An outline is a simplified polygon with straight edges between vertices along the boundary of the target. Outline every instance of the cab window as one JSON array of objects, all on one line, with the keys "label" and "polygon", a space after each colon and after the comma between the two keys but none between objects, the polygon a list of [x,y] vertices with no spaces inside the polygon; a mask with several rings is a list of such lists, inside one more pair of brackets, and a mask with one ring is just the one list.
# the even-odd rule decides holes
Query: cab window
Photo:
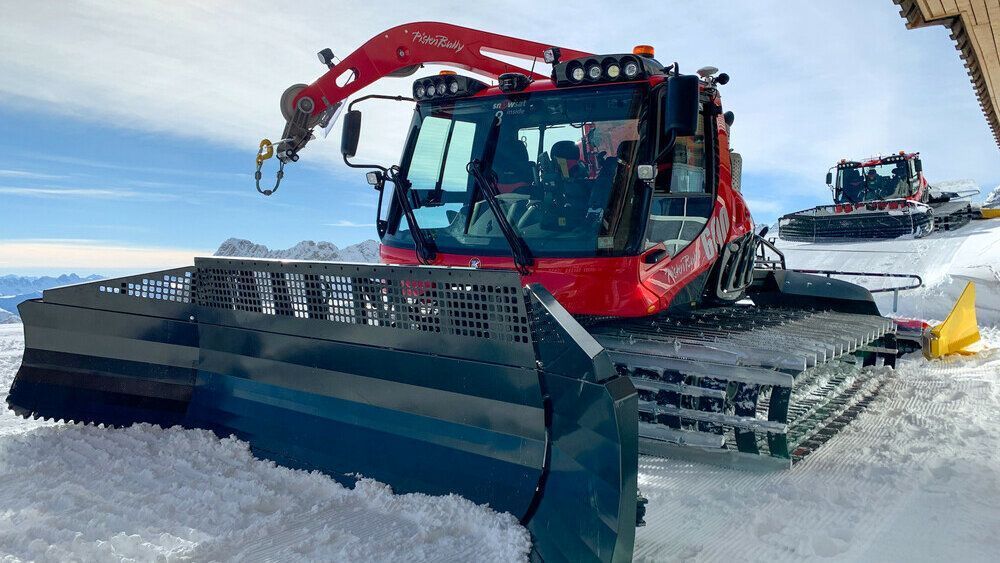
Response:
[{"label": "cab window", "polygon": [[[694,136],[679,137],[672,150],[664,151],[658,147],[657,172],[650,204],[650,214],[644,244],[644,248],[650,248],[660,243],[664,244],[671,257],[675,256],[696,238],[705,226],[712,212],[714,202],[713,186],[708,185],[708,175],[706,171],[706,150],[710,149],[706,141],[706,118],[703,113]],[[662,135],[657,145],[666,145],[667,139]]]},{"label": "cab window", "polygon": [[472,122],[447,119],[428,115],[423,121],[414,151],[413,163],[409,170],[409,179],[412,185],[414,197],[418,199],[418,205],[414,205],[414,212],[419,224],[426,228],[448,227],[455,215],[462,208],[469,181],[465,166],[471,158],[476,132],[476,124]]}]

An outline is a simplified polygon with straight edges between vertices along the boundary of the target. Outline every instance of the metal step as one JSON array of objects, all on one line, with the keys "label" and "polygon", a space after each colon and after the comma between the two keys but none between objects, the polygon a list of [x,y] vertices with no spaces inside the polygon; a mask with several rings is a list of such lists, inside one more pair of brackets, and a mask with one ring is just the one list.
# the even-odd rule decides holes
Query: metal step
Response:
[{"label": "metal step", "polygon": [[830,430],[829,425],[873,393],[884,370],[863,369],[855,353],[871,353],[870,345],[895,331],[894,321],[878,316],[798,309],[742,306],[706,309],[641,319],[597,321],[587,328],[606,349],[619,372],[630,376],[640,395],[640,450],[646,453],[687,457],[729,465],[743,465],[750,457],[767,467],[790,467],[799,446]]}]

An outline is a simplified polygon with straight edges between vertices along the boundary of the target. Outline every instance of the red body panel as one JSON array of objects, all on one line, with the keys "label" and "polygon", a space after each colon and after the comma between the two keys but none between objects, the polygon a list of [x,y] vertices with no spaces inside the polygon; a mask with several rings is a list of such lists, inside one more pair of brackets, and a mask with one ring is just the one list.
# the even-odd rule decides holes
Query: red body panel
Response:
[{"label": "red body panel", "polygon": [[[649,291],[639,281],[639,256],[607,258],[537,258],[529,275],[521,277],[525,283],[540,283],[556,296],[562,305],[575,314],[592,315],[641,316],[658,309],[659,295]],[[516,270],[513,258],[501,256],[482,256],[439,253],[432,265],[467,267],[476,259],[480,268]],[[380,253],[382,263],[413,265],[419,264],[413,250],[396,248],[382,244]]]}]

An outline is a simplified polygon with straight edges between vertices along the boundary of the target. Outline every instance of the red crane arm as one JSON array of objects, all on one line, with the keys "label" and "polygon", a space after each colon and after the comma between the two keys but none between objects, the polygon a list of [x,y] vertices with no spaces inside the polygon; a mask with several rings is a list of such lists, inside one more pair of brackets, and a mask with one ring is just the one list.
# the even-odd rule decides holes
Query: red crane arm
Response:
[{"label": "red crane arm", "polygon": [[[521,69],[512,68],[510,64],[490,56],[490,52],[527,60],[542,59],[543,51],[554,46],[531,41],[439,22],[415,22],[394,27],[372,38],[299,93],[294,100],[295,104],[303,97],[309,97],[317,103],[311,113],[315,115],[381,78],[389,76],[408,76],[424,64],[446,64],[495,78],[505,72]],[[563,58],[574,58],[588,56],[586,52],[560,48]],[[537,73],[531,73],[534,79],[549,79]],[[344,84],[353,74],[353,80]]]},{"label": "red crane arm", "polygon": [[[544,50],[555,46],[439,22],[416,22],[397,26],[375,36],[331,68],[310,85],[295,85],[286,90],[281,101],[281,110],[287,122],[276,154],[282,162],[297,160],[297,154],[311,138],[311,131],[324,117],[324,111],[327,118],[350,95],[384,77],[400,77],[412,75],[424,64],[450,65],[495,78],[505,72],[522,70],[492,56],[499,55],[529,60],[542,59]],[[258,190],[261,163],[273,154],[270,142],[265,139],[258,154]],[[589,53],[560,47],[561,58],[586,57]],[[529,72],[534,79],[550,78],[535,72]],[[283,172],[279,172],[279,183]]]}]

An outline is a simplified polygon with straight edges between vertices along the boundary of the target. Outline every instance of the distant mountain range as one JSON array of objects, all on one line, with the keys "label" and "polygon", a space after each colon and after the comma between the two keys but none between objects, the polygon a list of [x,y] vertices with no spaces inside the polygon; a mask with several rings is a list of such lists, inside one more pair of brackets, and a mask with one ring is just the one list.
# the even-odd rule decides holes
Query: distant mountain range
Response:
[{"label": "distant mountain range", "polygon": [[215,253],[216,256],[295,260],[328,261],[371,263],[379,262],[379,242],[374,240],[368,240],[339,249],[335,244],[324,241],[303,241],[288,249],[272,249],[245,239],[230,238],[224,242]]},{"label": "distant mountain range", "polygon": [[[379,261],[379,243],[373,239],[339,249],[335,244],[323,241],[303,241],[288,249],[272,249],[245,239],[231,238],[221,244],[215,255],[218,256],[296,260],[331,261],[365,263],[375,263]],[[56,287],[100,280],[105,276],[95,275],[84,277],[73,274],[65,274],[58,276],[28,276],[6,275],[0,276],[0,324],[20,322],[17,312],[17,305],[24,301],[41,297],[44,290]]]},{"label": "distant mountain range", "polygon": [[24,301],[41,297],[43,291],[50,288],[81,283],[103,279],[103,276],[94,275],[83,277],[73,274],[66,274],[55,277],[49,276],[34,277],[30,276],[0,275],[0,323],[9,322],[18,322],[19,319],[16,314],[18,304]]}]

